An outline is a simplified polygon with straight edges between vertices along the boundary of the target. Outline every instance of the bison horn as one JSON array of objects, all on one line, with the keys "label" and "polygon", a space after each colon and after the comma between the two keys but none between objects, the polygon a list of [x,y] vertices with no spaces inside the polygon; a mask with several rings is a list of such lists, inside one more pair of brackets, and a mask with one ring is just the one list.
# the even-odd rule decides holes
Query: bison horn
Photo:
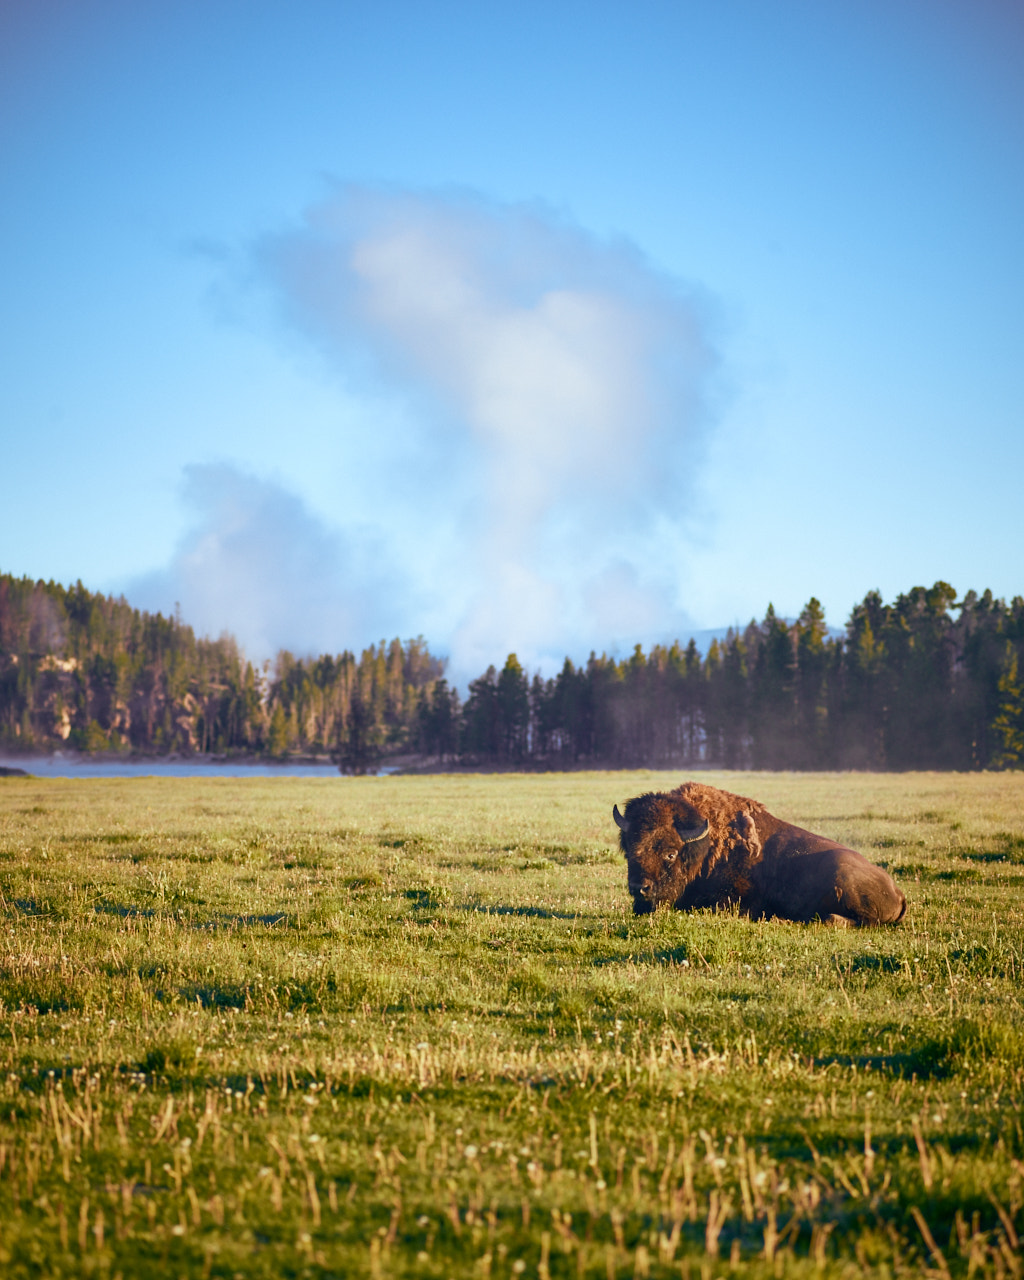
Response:
[{"label": "bison horn", "polygon": [[675,824],[677,833],[684,844],[691,843],[701,839],[706,836],[709,830],[709,820],[705,819],[703,823],[688,827],[683,826],[677,822]]},{"label": "bison horn", "polygon": [[620,830],[625,833],[628,832],[629,826],[627,821],[618,809],[616,804],[613,808],[613,817]]}]

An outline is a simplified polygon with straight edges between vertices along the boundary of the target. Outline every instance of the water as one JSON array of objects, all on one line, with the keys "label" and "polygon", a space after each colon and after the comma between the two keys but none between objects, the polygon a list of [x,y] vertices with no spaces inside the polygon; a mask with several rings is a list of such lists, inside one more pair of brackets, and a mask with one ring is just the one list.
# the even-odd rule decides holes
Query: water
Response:
[{"label": "water", "polygon": [[40,778],[224,777],[239,778],[252,777],[308,777],[341,778],[337,766],[330,763],[293,763],[213,761],[208,759],[95,760],[56,753],[52,756],[36,757],[0,757],[0,765],[22,769],[27,773]]}]

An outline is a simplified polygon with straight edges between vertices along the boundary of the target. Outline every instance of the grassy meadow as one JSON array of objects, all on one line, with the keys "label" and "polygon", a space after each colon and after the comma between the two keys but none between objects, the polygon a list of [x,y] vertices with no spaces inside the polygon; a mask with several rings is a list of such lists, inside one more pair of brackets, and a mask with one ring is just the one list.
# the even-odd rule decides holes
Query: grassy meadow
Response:
[{"label": "grassy meadow", "polygon": [[353,1276],[464,1277],[1021,1276],[1024,1265],[1024,775],[701,775],[702,779],[759,798],[779,815],[855,846],[892,871],[910,900],[906,924],[882,931],[842,931],[704,913],[632,917],[611,807],[642,791],[677,785],[680,775],[637,773],[306,779],[0,780],[0,1272],[4,1277]]}]

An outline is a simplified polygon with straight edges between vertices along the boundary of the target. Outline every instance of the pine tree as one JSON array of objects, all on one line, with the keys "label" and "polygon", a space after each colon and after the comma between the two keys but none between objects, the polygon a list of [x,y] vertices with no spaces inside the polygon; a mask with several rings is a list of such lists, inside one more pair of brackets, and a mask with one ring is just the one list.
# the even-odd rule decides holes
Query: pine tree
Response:
[{"label": "pine tree", "polygon": [[278,702],[271,717],[268,738],[268,750],[270,755],[278,757],[284,756],[288,748],[288,718],[282,705]]},{"label": "pine tree", "polygon": [[485,759],[496,759],[500,751],[500,719],[498,709],[496,669],[491,664],[484,674],[469,684],[469,695],[463,709],[463,721],[462,738],[464,749],[470,756]]},{"label": "pine tree", "polygon": [[1024,768],[1024,682],[1020,679],[1018,669],[1018,653],[1008,641],[1003,672],[998,683],[999,704],[993,727],[998,746],[992,762],[996,769]]},{"label": "pine tree", "polygon": [[836,678],[841,682],[841,690],[829,692],[841,712],[832,722],[833,744],[837,763],[843,767],[877,769],[884,767],[885,689],[884,679],[886,656],[884,644],[879,638],[884,628],[884,608],[880,593],[873,591],[852,612],[848,623],[841,668]]},{"label": "pine tree", "polygon": [[696,763],[700,757],[704,714],[702,661],[695,639],[691,637],[684,652],[683,681],[681,695],[681,723],[680,727],[683,763]]},{"label": "pine tree", "polygon": [[770,603],[765,618],[761,625],[761,644],[752,668],[752,762],[755,767],[776,769],[792,767],[796,735],[794,691],[796,668],[794,640],[785,621],[777,616]]},{"label": "pine tree", "polygon": [[825,765],[828,752],[827,702],[825,686],[829,655],[824,611],[818,599],[812,596],[795,624],[796,640],[796,699],[797,739],[794,745],[794,763],[801,768],[820,768]]},{"label": "pine tree", "polygon": [[504,759],[521,760],[525,756],[528,744],[529,712],[529,685],[527,677],[516,655],[512,653],[508,655],[506,662],[498,678],[496,697],[497,704],[499,753]]},{"label": "pine tree", "polygon": [[380,759],[382,732],[375,718],[373,705],[357,683],[353,691],[348,725],[339,747],[338,756],[339,771],[343,773],[361,775],[368,773]]},{"label": "pine tree", "polygon": [[750,686],[746,646],[739,634],[730,628],[726,637],[721,672],[721,683],[719,705],[723,762],[727,768],[741,768],[747,761],[749,746],[749,723],[748,702]]}]

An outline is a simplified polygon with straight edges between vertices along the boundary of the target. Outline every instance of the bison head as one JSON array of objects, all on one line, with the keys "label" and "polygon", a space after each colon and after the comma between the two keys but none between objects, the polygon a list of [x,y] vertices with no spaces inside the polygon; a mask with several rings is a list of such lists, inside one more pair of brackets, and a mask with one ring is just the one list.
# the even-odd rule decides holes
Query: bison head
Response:
[{"label": "bison head", "polygon": [[697,873],[708,848],[709,822],[684,800],[649,793],[629,801],[623,814],[614,806],[612,815],[620,831],[620,844],[627,862],[628,887],[633,900],[635,914],[651,913],[658,905],[674,905]]}]

